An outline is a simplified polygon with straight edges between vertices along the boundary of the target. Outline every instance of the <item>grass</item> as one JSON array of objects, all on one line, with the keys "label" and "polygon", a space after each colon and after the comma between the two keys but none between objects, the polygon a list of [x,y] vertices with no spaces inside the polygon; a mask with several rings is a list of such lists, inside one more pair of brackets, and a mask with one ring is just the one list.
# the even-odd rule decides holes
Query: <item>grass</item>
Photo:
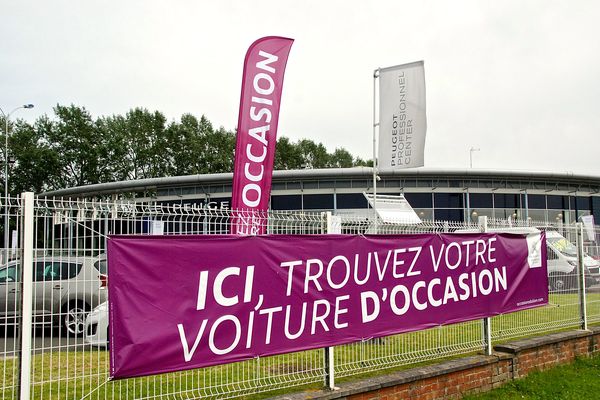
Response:
[{"label": "grass", "polygon": [[[293,390],[321,388],[323,380],[323,359],[324,353],[322,349],[257,359],[207,368],[149,377],[108,382],[108,351],[91,350],[77,352],[55,351],[32,356],[32,399],[165,399],[205,397],[262,397],[255,394],[268,392],[268,396]],[[392,368],[402,369],[424,362],[435,362],[442,359],[476,352],[482,347],[480,320],[378,339],[335,347],[336,380],[340,382],[384,373]],[[500,316],[492,318],[492,328],[496,344],[513,338],[534,335],[546,332],[576,328],[578,324],[579,307],[577,294],[554,295],[550,296],[550,306]],[[0,398],[13,399],[16,395],[13,387],[16,381],[17,359],[0,359]],[[600,316],[600,294],[588,295],[588,312],[592,315]]]},{"label": "grass", "polygon": [[526,378],[509,382],[500,388],[482,394],[463,397],[467,400],[488,400],[497,399],[510,400],[514,399],[525,400],[555,400],[596,399],[600,397],[600,355],[592,358],[579,358],[572,364],[561,366],[542,372],[536,372],[529,374]]}]

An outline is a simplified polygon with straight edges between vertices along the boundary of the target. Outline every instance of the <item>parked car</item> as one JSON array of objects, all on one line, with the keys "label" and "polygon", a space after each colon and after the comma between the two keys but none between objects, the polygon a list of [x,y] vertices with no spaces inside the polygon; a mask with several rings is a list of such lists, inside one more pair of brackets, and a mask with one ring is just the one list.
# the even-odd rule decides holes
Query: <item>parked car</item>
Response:
[{"label": "parked car", "polygon": [[[52,323],[59,328],[59,332],[71,335],[83,335],[85,320],[89,311],[107,300],[106,282],[107,284],[106,267],[97,257],[56,256],[34,257],[33,264],[33,319],[35,324],[45,324]],[[20,313],[20,304],[21,300],[20,285],[22,274],[20,261],[14,260],[0,268],[0,322],[7,324],[15,323],[17,317]]]},{"label": "parked car", "polygon": [[85,342],[91,345],[94,346],[109,348],[109,333],[108,302],[104,302],[95,308],[87,317],[85,325]]},{"label": "parked car", "polygon": [[[576,246],[559,233],[555,231],[546,230],[547,256],[547,264],[549,288],[554,291],[559,291],[571,289],[575,289],[578,287],[577,278],[578,280],[577,267],[578,263]],[[585,278],[585,286],[589,287],[600,283],[600,262],[596,260],[584,253]],[[499,228],[489,228],[487,232],[500,233],[531,234],[539,233],[539,229],[532,227],[503,227]],[[469,233],[478,232],[477,230],[469,229],[455,231],[458,233]]]},{"label": "parked car", "polygon": [[[570,289],[577,287],[577,267],[578,263],[576,246],[556,231],[546,231],[547,250],[549,281],[551,288],[555,290]],[[585,286],[588,287],[600,283],[600,262],[592,258],[588,254],[584,253],[583,261],[585,268]]]}]

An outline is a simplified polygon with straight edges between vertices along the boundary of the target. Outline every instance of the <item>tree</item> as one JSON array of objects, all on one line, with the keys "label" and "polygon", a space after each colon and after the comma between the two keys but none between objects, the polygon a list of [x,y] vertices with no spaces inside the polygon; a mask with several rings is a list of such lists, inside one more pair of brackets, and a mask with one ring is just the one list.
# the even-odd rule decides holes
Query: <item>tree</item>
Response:
[{"label": "tree", "polygon": [[233,169],[233,164],[236,138],[232,132],[227,131],[222,127],[215,131],[209,121],[203,116],[201,120],[201,125],[206,125],[203,129],[204,135],[203,150],[204,152],[202,161],[203,169],[201,173],[208,173],[231,172]]},{"label": "tree", "polygon": [[181,117],[181,123],[174,122],[169,125],[166,131],[167,148],[169,164],[168,171],[168,175],[176,176],[199,173],[197,166],[197,159],[201,149],[200,138],[200,124],[196,117],[190,114],[186,114]]},{"label": "tree", "polygon": [[127,163],[125,169],[128,174],[127,179],[141,179],[162,176],[168,171],[168,152],[164,152],[168,147],[167,136],[165,132],[165,127],[166,119],[163,114],[157,111],[151,114],[148,110],[141,108],[136,108],[128,112],[125,118],[122,122],[121,128],[126,130],[121,134],[125,141],[123,144],[125,149],[125,159]]},{"label": "tree", "polygon": [[181,123],[172,123],[167,130],[167,140],[171,163],[170,174],[175,175],[197,174],[226,172],[230,172],[233,168],[233,156],[235,145],[235,137],[233,133],[221,128],[215,131],[209,120],[204,116],[198,121],[194,116],[187,114],[181,117]]},{"label": "tree", "polygon": [[346,168],[354,166],[353,158],[351,154],[346,150],[342,148],[336,148],[333,154],[329,158],[330,160],[329,167]]},{"label": "tree", "polygon": [[283,170],[298,169],[302,168],[303,160],[300,148],[295,144],[290,142],[290,140],[286,137],[280,137],[276,144],[276,149],[274,163],[274,168],[278,170]]},{"label": "tree", "polygon": [[50,184],[58,179],[57,172],[61,170],[61,166],[59,153],[53,149],[45,139],[44,134],[47,127],[51,125],[47,118],[43,117],[38,120],[34,126],[21,122],[9,139],[9,147],[14,157],[14,163],[9,173],[10,193],[20,193],[26,191],[40,192],[53,188]]},{"label": "tree", "polygon": [[105,156],[108,150],[104,141],[89,113],[82,107],[72,105],[68,107],[57,105],[54,110],[59,121],[46,123],[43,135],[48,145],[59,157],[59,173],[55,177],[55,181],[49,186],[56,187],[68,187],[99,183],[110,177],[108,171]]},{"label": "tree", "polygon": [[372,160],[368,160],[366,161],[359,157],[356,157],[353,163],[353,166],[366,166],[371,167],[373,166],[373,162]]},{"label": "tree", "polygon": [[[231,172],[233,168],[236,134],[223,128],[215,129],[205,115],[199,119],[189,114],[184,114],[179,121],[167,122],[165,116],[157,111],[151,112],[143,108],[132,109],[125,115],[115,115],[94,119],[85,108],[73,105],[67,106],[57,105],[54,110],[56,118],[42,116],[32,125],[19,121],[14,123],[9,148],[16,161],[10,168],[10,178],[11,192],[30,190],[37,192],[105,182],[180,175]],[[346,167],[365,164],[360,158],[354,160],[349,152],[342,148],[337,148],[330,155],[323,144],[307,139],[291,142],[287,137],[280,137],[276,144],[275,169]]]},{"label": "tree", "polygon": [[325,147],[322,143],[318,143],[318,144],[311,140],[307,139],[303,139],[298,142],[299,150],[301,154],[302,162],[302,168],[327,168],[330,164],[330,156],[327,151]]}]

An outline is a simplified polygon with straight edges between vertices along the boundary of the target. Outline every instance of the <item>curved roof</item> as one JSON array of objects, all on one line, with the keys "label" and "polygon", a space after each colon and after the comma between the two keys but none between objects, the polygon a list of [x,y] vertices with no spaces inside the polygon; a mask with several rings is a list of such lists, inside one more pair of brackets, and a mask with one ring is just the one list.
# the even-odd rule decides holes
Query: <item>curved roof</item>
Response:
[{"label": "curved roof", "polygon": [[[555,172],[504,170],[429,168],[422,167],[413,169],[380,170],[378,175],[383,178],[409,178],[413,179],[450,178],[485,179],[518,180],[534,181],[539,180],[552,181],[557,183],[582,184],[600,187],[600,176],[575,174],[571,172]],[[88,185],[63,189],[41,193],[41,196],[56,197],[71,197],[92,196],[147,191],[179,186],[208,184],[215,183],[230,183],[232,179],[232,173],[218,173],[216,174],[203,174],[120,181]],[[306,169],[296,170],[281,170],[273,172],[273,181],[324,179],[357,178],[371,178],[374,170],[370,167],[354,167],[352,168]]]}]

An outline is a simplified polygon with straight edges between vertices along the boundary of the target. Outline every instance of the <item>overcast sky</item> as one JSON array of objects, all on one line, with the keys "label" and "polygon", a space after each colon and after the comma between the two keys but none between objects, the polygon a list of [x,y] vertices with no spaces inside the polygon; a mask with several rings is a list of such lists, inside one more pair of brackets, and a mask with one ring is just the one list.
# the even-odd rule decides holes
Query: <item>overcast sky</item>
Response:
[{"label": "overcast sky", "polygon": [[276,35],[295,38],[287,65],[278,133],[293,140],[307,138],[323,143],[331,150],[340,146],[365,159],[372,158],[373,70],[424,59],[427,91],[428,126],[425,167],[469,168],[469,148],[481,148],[473,154],[473,168],[548,171],[600,175],[600,2],[594,1],[315,1],[156,1],[152,0],[68,1],[18,1],[3,1],[0,28],[0,107],[6,111],[24,103],[35,103],[34,110],[20,110],[13,116],[31,121],[43,114],[51,115],[55,104],[85,106],[93,116],[123,114],[135,106],[164,112],[171,121],[186,113],[206,116],[214,125],[233,130],[236,126],[244,55],[249,45],[260,36]]}]

